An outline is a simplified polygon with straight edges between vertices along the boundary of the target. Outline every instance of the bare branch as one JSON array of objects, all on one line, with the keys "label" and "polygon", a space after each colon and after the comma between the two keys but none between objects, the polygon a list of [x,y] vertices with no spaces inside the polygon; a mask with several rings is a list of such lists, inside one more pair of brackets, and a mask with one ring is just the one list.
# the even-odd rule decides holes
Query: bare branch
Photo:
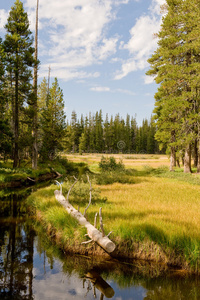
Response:
[{"label": "bare branch", "polygon": [[97,219],[98,213],[96,213],[95,216],[94,223],[94,227],[97,228]]},{"label": "bare branch", "polygon": [[75,180],[75,181],[70,188],[67,195],[67,200],[69,203],[69,196],[72,189],[77,182],[79,180],[74,176],[73,176]]},{"label": "bare branch", "polygon": [[109,237],[110,235],[113,231],[109,232],[110,233],[106,236]]},{"label": "bare branch", "polygon": [[60,195],[62,195],[62,184],[56,180],[55,179],[55,183],[60,187]]},{"label": "bare branch", "polygon": [[105,235],[105,234],[103,226],[103,221],[101,212],[102,208],[100,208],[99,213],[100,222],[100,226],[103,238]]},{"label": "bare branch", "polygon": [[35,182],[37,181],[29,177],[27,177],[27,179],[33,182]]},{"label": "bare branch", "polygon": [[88,244],[95,241],[91,240],[93,239],[90,240],[85,242],[80,243],[83,244]]},{"label": "bare branch", "polygon": [[86,216],[86,212],[91,204],[92,196],[92,188],[90,180],[88,175],[87,174],[87,178],[90,185],[90,197],[88,206],[86,207],[84,213],[84,218]]}]

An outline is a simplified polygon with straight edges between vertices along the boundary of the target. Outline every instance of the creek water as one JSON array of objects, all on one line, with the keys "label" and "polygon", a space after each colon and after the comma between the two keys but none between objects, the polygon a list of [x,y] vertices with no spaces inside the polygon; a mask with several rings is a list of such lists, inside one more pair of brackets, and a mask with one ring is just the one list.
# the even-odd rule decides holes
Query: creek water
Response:
[{"label": "creek water", "polygon": [[139,262],[130,263],[120,262],[116,260],[112,260],[104,262],[94,259],[77,256],[66,255],[62,254],[59,250],[48,241],[42,228],[36,224],[29,214],[25,201],[26,196],[31,193],[30,189],[26,190],[18,190],[18,192],[4,191],[0,191],[0,300],[34,300],[73,300],[90,299],[137,300],[200,300],[200,281],[198,276],[190,276],[184,272],[178,272],[175,270],[166,270],[164,266]]}]

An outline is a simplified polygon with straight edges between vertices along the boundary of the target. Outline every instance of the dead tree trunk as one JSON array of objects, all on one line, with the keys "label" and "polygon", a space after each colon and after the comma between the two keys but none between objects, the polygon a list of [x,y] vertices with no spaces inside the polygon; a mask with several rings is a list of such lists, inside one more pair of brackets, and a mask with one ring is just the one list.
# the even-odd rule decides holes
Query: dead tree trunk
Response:
[{"label": "dead tree trunk", "polygon": [[[83,242],[83,244],[86,244],[93,241],[103,248],[106,252],[111,253],[115,250],[115,244],[107,237],[111,234],[109,232],[108,236],[104,236],[104,233],[99,231],[97,228],[87,221],[85,217],[69,203],[68,198],[71,190],[77,181],[73,184],[68,193],[67,200],[62,194],[62,188],[59,192],[57,189],[54,193],[56,198],[61,205],[67,210],[69,214],[75,218],[79,223],[81,225],[87,228],[87,234],[91,240],[86,242]],[[95,217],[95,223],[96,221],[96,215]]]},{"label": "dead tree trunk", "polygon": [[33,79],[33,90],[34,94],[33,107],[33,126],[32,133],[33,137],[32,154],[32,167],[33,169],[37,169],[38,155],[38,132],[37,128],[38,124],[38,110],[37,97],[37,93],[38,67],[38,12],[39,0],[37,0],[36,12],[36,16],[35,35],[35,52],[34,56],[35,60],[34,72]]}]

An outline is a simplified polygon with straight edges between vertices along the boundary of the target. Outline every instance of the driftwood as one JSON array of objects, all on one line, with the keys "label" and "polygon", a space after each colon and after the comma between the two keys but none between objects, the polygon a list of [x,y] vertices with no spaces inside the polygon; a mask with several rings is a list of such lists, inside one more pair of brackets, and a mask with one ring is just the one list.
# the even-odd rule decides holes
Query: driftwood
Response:
[{"label": "driftwood", "polygon": [[83,244],[87,244],[91,242],[95,242],[105,250],[106,252],[111,253],[115,250],[115,245],[108,237],[110,234],[110,232],[108,236],[105,236],[103,228],[103,225],[101,213],[101,207],[100,210],[100,218],[101,228],[102,232],[101,232],[96,228],[96,224],[97,214],[95,216],[95,226],[88,222],[85,216],[86,212],[86,211],[91,203],[91,184],[88,176],[88,180],[90,184],[90,199],[89,204],[85,210],[84,215],[82,214],[71,205],[68,200],[69,200],[69,195],[73,187],[77,182],[77,180],[75,177],[75,181],[68,192],[67,199],[62,195],[62,188],[61,184],[58,182],[56,183],[60,185],[60,191],[56,190],[57,191],[54,191],[55,196],[59,203],[67,210],[69,214],[75,218],[77,220],[78,220],[79,224],[87,228],[87,235],[91,240],[81,243]]},{"label": "driftwood", "polygon": [[92,270],[88,272],[85,275],[85,279],[87,279],[93,284],[94,290],[94,296],[96,299],[96,287],[101,293],[101,298],[99,299],[103,299],[104,295],[107,298],[111,298],[113,297],[115,293],[112,287],[96,272]]}]

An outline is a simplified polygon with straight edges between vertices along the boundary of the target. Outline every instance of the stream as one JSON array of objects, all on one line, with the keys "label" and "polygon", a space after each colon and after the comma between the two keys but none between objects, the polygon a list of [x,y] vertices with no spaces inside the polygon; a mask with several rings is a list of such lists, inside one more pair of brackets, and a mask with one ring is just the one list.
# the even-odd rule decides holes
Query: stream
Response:
[{"label": "stream", "polygon": [[197,276],[189,276],[186,272],[166,269],[165,266],[141,262],[141,261],[131,262],[120,262],[116,260],[102,261],[95,259],[80,256],[66,255],[49,242],[41,225],[37,224],[29,214],[25,201],[26,197],[33,191],[30,187],[29,189],[9,191],[5,190],[0,190],[0,300],[48,300],[72,300],[91,299],[136,300],[200,300],[200,278]]}]

